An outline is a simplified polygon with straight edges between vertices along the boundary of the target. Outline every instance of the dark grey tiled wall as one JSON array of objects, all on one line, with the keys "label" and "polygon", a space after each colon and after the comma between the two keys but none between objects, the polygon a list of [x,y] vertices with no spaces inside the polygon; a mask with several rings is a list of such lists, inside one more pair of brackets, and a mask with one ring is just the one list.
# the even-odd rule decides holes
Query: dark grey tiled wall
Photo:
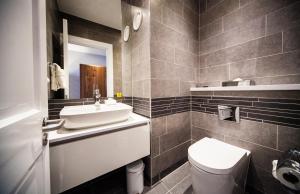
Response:
[{"label": "dark grey tiled wall", "polygon": [[190,94],[189,88],[195,84],[196,78],[196,70],[198,62],[198,29],[199,17],[198,13],[199,5],[198,0],[151,0],[150,5],[150,28],[151,36],[150,40],[151,102],[152,129],[151,130],[151,156],[147,158],[148,164],[147,176],[151,181],[152,184],[156,182],[169,173],[177,166],[187,160],[187,149],[190,144],[191,136],[189,105]]},{"label": "dark grey tiled wall", "polygon": [[[150,108],[150,42],[150,24],[149,26],[150,18],[150,0],[144,0],[142,1],[122,1],[122,22],[123,30],[127,24],[130,28],[130,36],[127,42],[122,41],[122,57],[123,63],[122,70],[124,94],[126,96],[132,96],[132,103],[134,110],[134,112],[142,115],[148,117],[151,115]],[[139,9],[143,15],[143,20],[142,24],[138,30],[136,31],[132,29],[132,24],[133,18],[135,14]]]},{"label": "dark grey tiled wall", "polygon": [[[122,76],[122,89],[123,95],[128,97],[132,97],[132,67],[131,52],[132,54],[131,47],[131,40],[130,40],[126,42],[122,41],[121,45],[122,49]],[[122,28],[123,30],[128,25],[129,27],[132,22],[131,7],[131,5],[129,4],[124,1],[121,2],[122,20]],[[130,27],[130,35],[131,33],[132,35],[133,31]],[[124,37],[124,31],[122,30],[122,37]]]},{"label": "dark grey tiled wall", "polygon": [[256,84],[277,84],[300,83],[300,35],[299,31],[300,23],[300,2],[295,0],[249,0],[245,1],[237,0],[220,0],[214,1],[204,0],[200,0],[200,10],[199,47],[198,84],[213,86],[220,85],[222,81],[231,80],[240,77],[254,80]]},{"label": "dark grey tiled wall", "polygon": [[151,119],[151,154],[148,160],[150,164],[151,169],[148,169],[148,177],[150,173],[152,184],[158,181],[173,170],[179,165],[186,161],[187,161],[187,149],[191,143],[190,112],[185,112],[164,116]]},{"label": "dark grey tiled wall", "polygon": [[[213,137],[229,143],[235,145],[248,149],[252,152],[252,156],[247,185],[249,189],[263,193],[279,193],[283,194],[288,193],[282,185],[271,176],[272,160],[278,159],[282,152],[293,147],[300,147],[300,128],[299,124],[300,120],[299,110],[300,94],[298,91],[290,91],[286,92],[282,91],[262,92],[192,92],[191,118],[192,124],[192,142],[196,141],[204,137]],[[241,107],[241,111],[242,118],[240,123],[219,120],[216,111],[216,104],[237,105]]]},{"label": "dark grey tiled wall", "polygon": [[184,1],[178,0],[151,0],[151,20],[150,24],[151,30],[150,54],[151,60],[151,97],[153,98],[182,96],[189,95],[189,88],[195,84],[196,76],[195,72],[198,62],[198,24],[199,20],[198,9],[199,8],[197,0],[188,0]]},{"label": "dark grey tiled wall", "polygon": [[[220,86],[222,81],[231,80],[239,77],[253,80],[257,84],[287,84],[300,83],[300,36],[299,32],[300,20],[300,2],[296,0],[215,0],[200,0],[199,47],[199,58],[197,80],[198,85]],[[284,150],[294,146],[299,147],[300,132],[299,121],[299,103],[300,95],[298,91],[291,91],[287,92],[279,91],[267,92],[262,91],[258,92],[212,92],[192,93],[192,110],[191,114],[192,124],[192,141],[196,141],[204,137],[213,137],[235,145],[243,147],[252,151],[252,158],[248,180],[248,188],[263,193],[288,193],[271,175],[271,163],[273,159],[277,159]],[[219,121],[216,112],[216,104],[237,104],[241,105],[242,122],[238,124],[228,121]]]}]

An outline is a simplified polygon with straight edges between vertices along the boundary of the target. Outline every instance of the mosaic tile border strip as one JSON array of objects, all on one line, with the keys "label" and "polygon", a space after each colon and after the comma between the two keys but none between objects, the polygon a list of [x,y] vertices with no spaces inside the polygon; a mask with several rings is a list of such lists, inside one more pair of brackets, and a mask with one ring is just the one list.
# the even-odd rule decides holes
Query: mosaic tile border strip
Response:
[{"label": "mosaic tile border strip", "polygon": [[240,97],[234,97],[212,96],[191,96],[191,110],[194,111],[208,113],[213,114],[217,114],[217,105],[223,105],[240,106],[240,114],[242,119],[255,120],[253,121],[269,123],[293,127],[300,128],[300,100],[296,99],[278,99],[274,98]]},{"label": "mosaic tile border strip", "polygon": [[150,99],[148,98],[134,97],[132,98],[133,106],[133,112],[147,117],[149,118],[151,117],[150,104]]},{"label": "mosaic tile border strip", "polygon": [[151,114],[152,118],[164,116],[173,114],[177,113],[190,111],[190,96],[180,96],[182,97],[177,97],[159,98],[155,98],[151,100]]}]

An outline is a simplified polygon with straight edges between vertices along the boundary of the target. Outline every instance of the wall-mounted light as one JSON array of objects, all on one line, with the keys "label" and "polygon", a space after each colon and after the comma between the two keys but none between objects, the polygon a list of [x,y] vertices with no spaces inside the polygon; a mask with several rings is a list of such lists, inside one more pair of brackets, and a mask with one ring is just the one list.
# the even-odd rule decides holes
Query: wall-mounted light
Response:
[{"label": "wall-mounted light", "polygon": [[127,25],[124,29],[123,39],[126,43],[129,39],[130,33],[130,27]]},{"label": "wall-mounted light", "polygon": [[143,16],[142,12],[139,10],[135,13],[133,21],[133,28],[136,32],[140,27],[142,22]]}]

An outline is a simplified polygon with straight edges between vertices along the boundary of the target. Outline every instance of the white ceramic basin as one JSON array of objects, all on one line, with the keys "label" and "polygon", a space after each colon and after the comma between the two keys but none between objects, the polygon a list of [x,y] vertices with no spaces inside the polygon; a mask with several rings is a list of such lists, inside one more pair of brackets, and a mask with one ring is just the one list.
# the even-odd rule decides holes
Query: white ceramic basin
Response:
[{"label": "white ceramic basin", "polygon": [[64,128],[69,129],[75,129],[92,127],[125,121],[129,118],[130,114],[132,111],[132,107],[128,105],[122,103],[118,103],[113,105],[108,105],[102,104],[98,107],[94,105],[67,106],[62,109],[60,113],[60,118],[65,119]]}]

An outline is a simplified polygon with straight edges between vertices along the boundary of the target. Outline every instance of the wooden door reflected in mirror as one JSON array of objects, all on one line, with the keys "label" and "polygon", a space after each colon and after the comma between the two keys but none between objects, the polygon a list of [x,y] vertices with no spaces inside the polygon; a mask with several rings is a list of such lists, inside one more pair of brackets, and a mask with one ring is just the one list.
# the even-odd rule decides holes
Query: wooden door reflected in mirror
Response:
[{"label": "wooden door reflected in mirror", "polygon": [[107,97],[106,78],[106,67],[104,66],[98,65],[84,64],[80,64],[80,98],[93,98],[93,93],[95,89],[99,89],[102,98],[103,97]]}]

